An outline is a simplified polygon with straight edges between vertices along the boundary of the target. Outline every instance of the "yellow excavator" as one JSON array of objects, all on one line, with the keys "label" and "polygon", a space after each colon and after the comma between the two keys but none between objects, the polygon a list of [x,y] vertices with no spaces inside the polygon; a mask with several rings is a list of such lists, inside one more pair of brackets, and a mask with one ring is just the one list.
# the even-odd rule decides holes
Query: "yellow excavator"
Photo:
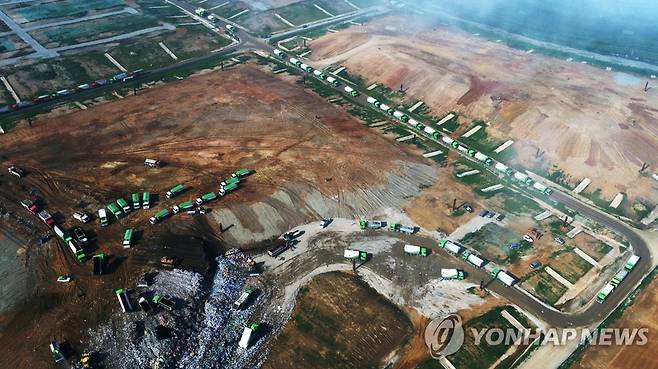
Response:
[{"label": "yellow excavator", "polygon": [[83,353],[81,357],[80,361],[84,369],[85,368],[92,368],[92,354],[90,353]]}]

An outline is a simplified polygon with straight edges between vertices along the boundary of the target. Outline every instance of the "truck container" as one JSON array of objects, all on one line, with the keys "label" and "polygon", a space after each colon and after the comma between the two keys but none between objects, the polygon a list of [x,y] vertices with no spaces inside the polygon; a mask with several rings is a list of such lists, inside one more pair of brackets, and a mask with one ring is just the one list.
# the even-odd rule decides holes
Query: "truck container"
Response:
[{"label": "truck container", "polygon": [[625,269],[629,271],[633,270],[640,258],[640,257],[636,255],[632,255],[626,263],[624,267],[625,267]]},{"label": "truck container", "polygon": [[355,97],[359,96],[359,95],[358,91],[357,91],[352,88],[348,86],[346,86],[345,85],[344,90],[348,93],[353,97]]},{"label": "truck container", "polygon": [[129,228],[125,230],[123,240],[123,244],[122,242],[123,248],[130,248],[132,243],[134,233],[134,229],[130,228]]},{"label": "truck container", "polygon": [[382,103],[379,107],[381,110],[386,112],[391,115],[395,112],[394,111],[391,107],[387,105]]},{"label": "truck container", "polygon": [[44,223],[50,227],[52,227],[55,225],[55,221],[54,220],[47,210],[40,210],[37,215]]},{"label": "truck container", "polygon": [[325,78],[326,80],[327,76],[325,74],[318,70],[314,70],[313,73],[316,76],[324,80]]},{"label": "truck container", "polygon": [[398,111],[394,111],[393,115],[400,120],[405,123],[409,121],[410,117],[402,112]]},{"label": "truck container", "polygon": [[205,16],[206,12],[207,11],[203,8],[197,8],[196,10],[195,8],[195,13],[200,16]]},{"label": "truck container", "polygon": [[90,219],[89,215],[83,212],[77,211],[72,214],[73,218],[83,223],[86,223],[90,221]]},{"label": "truck container", "polygon": [[152,299],[153,303],[154,303],[170,311],[173,311],[175,307],[175,302],[169,297],[162,296],[158,294],[155,294]]},{"label": "truck container", "polygon": [[150,207],[150,192],[144,192],[142,196],[142,205],[143,209],[149,209]]},{"label": "truck container", "polygon": [[424,247],[413,245],[405,244],[404,247],[404,252],[407,254],[414,255],[427,256],[428,254],[428,249]]},{"label": "truck container", "polygon": [[360,259],[358,260],[366,261],[367,259],[367,252],[350,249],[345,249],[344,252],[344,258],[352,260]]},{"label": "truck container", "polygon": [[222,188],[223,189],[219,192],[223,192],[224,194],[229,193],[238,189],[238,184],[236,183],[231,183]]},{"label": "truck container", "polygon": [[228,24],[226,26],[226,30],[230,33],[234,33],[238,30],[232,25]]},{"label": "truck container", "polygon": [[232,177],[239,178],[241,178],[249,175],[251,172],[249,169],[243,168],[236,171],[236,172],[232,174]]},{"label": "truck container", "polygon": [[464,273],[462,270],[456,269],[446,269],[442,268],[441,271],[441,277],[444,279],[450,279],[463,280],[464,278]]},{"label": "truck container", "polygon": [[455,140],[447,136],[443,136],[441,139],[443,142],[449,145],[452,145],[453,142],[455,142]]},{"label": "truck container", "polygon": [[220,182],[220,184],[223,188],[224,187],[230,184],[235,184],[240,183],[240,179],[237,177],[230,177]]},{"label": "truck container", "polygon": [[108,225],[109,223],[107,215],[105,208],[102,208],[98,210],[98,214],[99,220],[101,227],[104,227]]},{"label": "truck container", "polygon": [[35,203],[31,200],[27,199],[21,200],[21,205],[30,212],[36,215],[38,208]]},{"label": "truck container", "polygon": [[546,186],[538,182],[536,182],[531,186],[537,190],[542,193],[546,195],[550,195],[552,192],[552,190]]},{"label": "truck container", "polygon": [[380,221],[375,221],[359,220],[359,225],[360,229],[364,229],[368,228],[373,229],[378,229],[382,227],[383,223]]},{"label": "truck container", "polygon": [[122,210],[114,203],[111,203],[106,206],[106,207],[118,220],[123,214]]},{"label": "truck container", "polygon": [[366,101],[371,104],[377,107],[378,107],[382,104],[376,99],[372,97],[368,96],[367,95]]},{"label": "truck container", "polygon": [[624,269],[622,270],[621,270],[614,276],[610,282],[613,286],[618,287],[618,286],[626,277],[629,273],[629,271]]},{"label": "truck container", "polygon": [[290,58],[289,60],[291,64],[292,64],[298,67],[302,64],[301,61],[295,58]]},{"label": "truck container", "polygon": [[337,87],[341,84],[340,83],[336,78],[329,76],[327,77],[327,81],[331,83],[333,86]]},{"label": "truck container", "polygon": [[273,50],[274,55],[281,59],[284,59],[286,55],[285,53],[280,50],[276,49]]},{"label": "truck container", "polygon": [[82,262],[86,260],[86,255],[82,247],[73,239],[69,239],[67,243],[77,261]]},{"label": "truck container", "polygon": [[513,286],[516,281],[517,280],[506,272],[498,268],[494,268],[492,272],[491,271],[491,276],[497,279],[507,286]]},{"label": "truck container", "polygon": [[484,163],[488,166],[489,166],[493,163],[493,159],[485,155],[480,152],[476,152],[474,156],[476,159]]},{"label": "truck container", "polygon": [[158,160],[154,159],[150,159],[146,158],[144,162],[144,165],[152,168],[158,168],[161,166],[161,162]]},{"label": "truck container", "polygon": [[143,311],[148,314],[150,314],[153,310],[152,306],[150,304],[147,299],[142,296],[138,300],[138,304],[142,310]]},{"label": "truck container", "polygon": [[520,182],[521,182],[527,185],[532,185],[533,183],[532,179],[530,179],[528,175],[525,174],[520,172],[516,172],[513,177]]},{"label": "truck container", "polygon": [[132,208],[134,209],[138,209],[141,207],[140,198],[138,193],[132,193],[131,196]]},{"label": "truck container", "polygon": [[248,326],[244,328],[242,335],[239,341],[239,347],[246,349],[251,345],[252,339],[259,327],[257,323],[253,323]]},{"label": "truck container", "polygon": [[607,300],[608,296],[612,293],[615,287],[611,283],[607,283],[597,294],[596,297],[596,301],[599,303],[603,303]]},{"label": "truck container", "polygon": [[116,200],[116,201],[119,206],[123,211],[123,212],[127,214],[131,209],[131,207],[125,199],[121,198],[120,198]]},{"label": "truck container", "polygon": [[300,66],[300,68],[309,73],[313,72],[313,68],[306,64],[302,63]]},{"label": "truck container", "polygon": [[177,185],[173,187],[168,191],[166,193],[166,197],[169,199],[173,198],[184,192],[186,188],[185,187],[183,184],[177,184]]},{"label": "truck container", "polygon": [[186,201],[174,206],[173,209],[172,208],[174,214],[176,214],[182,211],[186,211],[190,210],[194,208],[195,204],[193,201]]},{"label": "truck container", "polygon": [[170,216],[170,213],[168,209],[163,209],[158,212],[152,217],[149,220],[150,224],[155,224],[161,221],[167,217]]},{"label": "truck container", "polygon": [[463,247],[449,240],[439,240],[439,247],[443,248],[450,252],[454,254],[458,254],[462,252],[463,248]]},{"label": "truck container", "polygon": [[467,145],[460,143],[457,147],[458,151],[465,153],[469,153],[468,152],[470,149]]},{"label": "truck container", "polygon": [[234,303],[234,308],[240,310],[244,308],[251,295],[254,291],[253,289],[249,288],[245,288],[242,293]]},{"label": "truck container", "polygon": [[76,91],[82,91],[90,89],[90,85],[88,84],[81,84],[76,87]]},{"label": "truck container", "polygon": [[480,268],[484,266],[486,262],[487,261],[478,256],[468,251],[465,251],[462,256],[464,260],[468,261],[470,263],[474,266],[478,268]]},{"label": "truck container", "polygon": [[209,192],[196,199],[195,201],[197,205],[201,205],[205,203],[207,203],[216,199],[217,199],[217,194],[214,192]]},{"label": "truck container", "polygon": [[91,85],[92,88],[100,87],[106,85],[107,85],[107,79],[101,79],[94,81]]},{"label": "truck container", "polygon": [[104,253],[100,253],[95,255],[92,257],[92,262],[93,266],[92,271],[93,275],[101,275],[104,273],[106,265],[107,259],[105,254]]},{"label": "truck container", "polygon": [[132,310],[132,306],[128,295],[125,289],[120,288],[115,290],[115,293],[120,304],[122,311],[125,313]]}]

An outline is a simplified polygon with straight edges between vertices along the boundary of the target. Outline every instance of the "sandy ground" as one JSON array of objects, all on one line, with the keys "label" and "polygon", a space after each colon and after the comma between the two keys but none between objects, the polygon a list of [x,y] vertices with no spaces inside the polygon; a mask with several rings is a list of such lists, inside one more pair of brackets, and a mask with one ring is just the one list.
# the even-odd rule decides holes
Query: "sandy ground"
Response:
[{"label": "sandy ground", "polygon": [[[383,83],[396,91],[402,83],[407,89],[408,102],[412,103],[419,99],[429,105],[437,115],[453,110],[461,112],[463,128],[468,127],[470,119],[483,119],[492,123],[488,135],[502,139],[514,138],[515,164],[550,169],[553,164],[564,170],[574,185],[585,176],[592,179],[591,189],[602,188],[604,196],[612,198],[616,192],[624,191],[632,198],[657,199],[649,178],[638,176],[639,165],[646,161],[653,167],[657,166],[658,148],[658,89],[643,90],[645,80],[620,73],[604,71],[587,66],[522,52],[457,31],[401,17],[391,17],[333,34],[329,34],[312,42],[314,63],[318,66],[343,65],[352,73],[364,76],[367,84],[374,82]],[[537,146],[546,153],[536,159]]]}]

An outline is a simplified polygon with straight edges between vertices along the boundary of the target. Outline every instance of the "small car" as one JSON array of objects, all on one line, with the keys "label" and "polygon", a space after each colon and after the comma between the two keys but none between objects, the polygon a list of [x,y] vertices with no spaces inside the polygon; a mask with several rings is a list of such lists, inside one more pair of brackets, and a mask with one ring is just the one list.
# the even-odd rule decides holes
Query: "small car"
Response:
[{"label": "small car", "polygon": [[530,235],[526,234],[523,236],[523,240],[527,242],[532,243],[534,242],[534,240]]},{"label": "small car", "polygon": [[542,265],[542,263],[538,261],[535,261],[530,264],[531,268],[535,269],[541,267]]},{"label": "small car", "polygon": [[486,217],[489,213],[489,211],[485,210],[484,210],[478,214],[480,215],[478,216],[482,217]]},{"label": "small car", "polygon": [[555,237],[554,238],[555,242],[560,245],[564,245],[565,244],[565,240],[562,238],[558,236],[557,236]]},{"label": "small car", "polygon": [[470,213],[473,213],[474,210],[470,204],[464,204],[463,209],[464,207],[464,210]]},{"label": "small car", "polygon": [[505,215],[503,214],[499,214],[496,218],[497,221],[503,221],[505,219]]},{"label": "small car", "polygon": [[515,250],[513,249],[518,249],[520,246],[520,244],[518,243],[513,243],[509,245],[509,248]]},{"label": "small car", "polygon": [[485,216],[488,218],[492,218],[497,214],[494,212],[487,212],[489,213]]}]

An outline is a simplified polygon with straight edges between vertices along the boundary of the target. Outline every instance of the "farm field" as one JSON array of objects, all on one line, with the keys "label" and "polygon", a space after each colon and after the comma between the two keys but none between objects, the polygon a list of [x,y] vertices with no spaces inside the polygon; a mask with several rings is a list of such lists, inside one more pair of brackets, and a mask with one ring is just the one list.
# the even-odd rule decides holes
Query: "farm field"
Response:
[{"label": "farm field", "polygon": [[402,311],[366,284],[355,277],[344,273],[332,273],[316,277],[306,286],[301,288],[297,299],[297,303],[290,320],[281,334],[274,343],[274,348],[263,367],[265,369],[287,369],[294,363],[293,368],[365,368],[378,367],[387,355],[401,346],[410,338],[412,331],[412,324]]},{"label": "farm field", "polygon": [[[558,171],[563,171],[562,180],[574,186],[584,177],[592,179],[592,188],[601,188],[603,198],[611,200],[617,192],[626,192],[631,205],[636,198],[651,198],[652,180],[637,173],[642,161],[650,162],[658,156],[658,143],[651,140],[655,136],[658,119],[650,108],[658,100],[658,90],[647,93],[642,92],[641,81],[630,76],[515,50],[504,45],[486,41],[460,31],[431,22],[412,21],[401,16],[375,20],[361,27],[353,27],[338,33],[327,34],[311,42],[313,64],[318,67],[344,65],[352,76],[361,76],[366,86],[375,83],[383,84],[396,91],[401,84],[407,87],[404,98],[393,99],[394,103],[411,104],[421,99],[436,114],[458,111],[464,131],[474,119],[491,123],[486,129],[486,140],[500,141],[515,140],[506,158],[510,163],[549,176]],[[637,217],[626,205],[623,210],[626,215]],[[567,139],[553,140],[558,135]],[[609,114],[598,114],[605,109]],[[428,75],[427,70],[438,71]],[[583,131],[583,126],[592,128]]]},{"label": "farm field", "polygon": [[550,304],[555,304],[559,299],[567,290],[567,288],[543,270],[539,270],[523,282],[524,288],[540,299]]}]

